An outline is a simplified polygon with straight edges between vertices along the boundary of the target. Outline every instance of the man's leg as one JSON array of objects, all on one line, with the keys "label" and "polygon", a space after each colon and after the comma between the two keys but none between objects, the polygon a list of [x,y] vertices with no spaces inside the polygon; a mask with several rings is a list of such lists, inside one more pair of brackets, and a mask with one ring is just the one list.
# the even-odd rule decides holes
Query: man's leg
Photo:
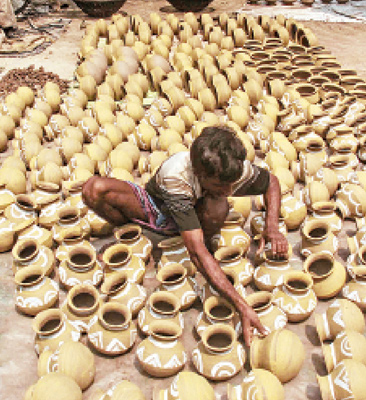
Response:
[{"label": "man's leg", "polygon": [[115,225],[121,225],[128,222],[132,219],[136,219],[147,222],[147,219],[144,211],[132,187],[126,182],[113,178],[109,178],[93,176],[84,183],[83,190],[83,200],[87,205],[91,209],[100,216],[109,222]]},{"label": "man's leg", "polygon": [[195,208],[203,230],[205,238],[206,245],[211,252],[211,240],[214,235],[219,233],[228,215],[229,211],[229,204],[226,197],[202,197],[196,204]]}]

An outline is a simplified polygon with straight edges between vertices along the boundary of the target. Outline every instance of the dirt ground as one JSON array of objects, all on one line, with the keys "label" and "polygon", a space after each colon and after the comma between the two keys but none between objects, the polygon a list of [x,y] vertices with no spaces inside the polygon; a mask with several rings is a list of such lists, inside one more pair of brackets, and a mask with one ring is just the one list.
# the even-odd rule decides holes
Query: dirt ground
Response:
[{"label": "dirt ground", "polygon": [[[0,254],[0,399],[21,400],[28,386],[37,381],[37,358],[33,346],[32,319],[20,315],[15,311],[13,298],[14,286],[11,268],[11,253]],[[55,43],[39,54],[21,58],[12,57],[0,58],[0,67],[4,68],[4,74],[8,69],[26,67],[31,64],[57,74],[64,79],[72,79],[78,56],[79,45],[84,32],[81,28],[83,21],[92,21],[76,8],[71,8],[33,20],[38,24],[54,19],[63,18],[72,20]],[[319,44],[323,45],[334,54],[343,67],[355,69],[360,77],[366,78],[366,65],[365,61],[366,47],[366,24],[356,23],[332,23],[307,21],[303,24],[313,29],[319,40]],[[314,316],[301,324],[292,324],[289,328],[300,336],[306,350],[306,359],[300,374],[292,381],[285,385],[286,400],[321,400],[315,374],[325,375],[321,349],[315,331]],[[120,357],[102,357],[96,353],[96,364],[97,370],[94,384],[84,393],[83,398],[88,400],[97,387],[106,390],[122,379],[128,379],[139,385],[145,394],[147,400],[151,399],[153,387],[166,388],[173,378],[154,379],[142,372],[135,360],[134,349],[125,355]],[[166,1],[127,0],[121,10],[129,14],[139,14],[146,19],[152,11],[156,11],[164,14],[175,11]],[[214,0],[206,11],[214,15],[237,10],[241,8],[246,12],[251,12],[256,6],[244,6],[242,1],[230,1]],[[196,338],[192,333],[192,328],[200,307],[198,303],[193,309],[185,313],[186,328],[183,339],[188,355],[196,344]],[[289,240],[294,249],[294,261],[299,269],[301,265],[299,250],[299,234],[297,232],[289,234]],[[144,283],[150,293],[156,286],[153,263],[149,264]],[[355,225],[349,222],[345,225],[340,237],[343,250],[345,247],[345,237],[355,231]],[[217,399],[226,400],[226,382],[214,385]],[[239,383],[246,373],[244,371],[229,381],[234,384]],[[321,312],[326,309],[328,302],[320,302],[316,312]],[[270,13],[271,9],[262,5],[263,13]],[[98,249],[105,241],[98,240],[95,244]],[[299,17],[305,8],[298,4]],[[344,263],[346,250],[339,254]],[[194,369],[189,362],[185,369]],[[153,236],[155,243],[162,238]],[[253,256],[254,246],[252,246],[250,256]],[[283,7],[284,14],[288,8]]]}]

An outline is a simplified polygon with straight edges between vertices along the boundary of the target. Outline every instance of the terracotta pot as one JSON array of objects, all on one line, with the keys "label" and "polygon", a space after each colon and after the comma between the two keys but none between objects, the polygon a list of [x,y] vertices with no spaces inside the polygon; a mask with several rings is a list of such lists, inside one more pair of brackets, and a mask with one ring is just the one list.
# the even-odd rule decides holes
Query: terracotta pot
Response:
[{"label": "terracotta pot", "polygon": [[41,377],[53,372],[59,372],[73,379],[79,386],[81,390],[87,389],[93,382],[95,374],[95,363],[93,354],[86,346],[78,342],[69,341],[62,344],[59,349],[54,352],[50,351],[44,351],[40,356],[38,363],[38,375]]},{"label": "terracotta pot", "polygon": [[70,340],[77,342],[81,336],[80,332],[69,323],[63,313],[58,309],[48,309],[40,312],[35,318],[32,323],[32,327],[35,333],[35,349],[38,355],[47,350],[55,351],[63,343]]},{"label": "terracotta pot", "polygon": [[89,329],[91,320],[98,311],[102,304],[99,293],[94,286],[87,284],[78,285],[78,284],[71,288],[67,295],[67,298],[63,304],[61,309],[71,323],[82,333],[87,333]]},{"label": "terracotta pot", "polygon": [[302,233],[301,254],[307,257],[313,254],[318,253],[322,253],[332,255],[336,253],[338,249],[338,240],[331,231],[329,223],[325,221],[321,220],[311,220],[306,222],[302,229]]},{"label": "terracotta pot", "polygon": [[204,376],[212,380],[219,381],[226,380],[237,374],[243,368],[245,361],[245,354],[243,346],[236,340],[236,335],[235,331],[231,326],[224,324],[214,324],[207,328],[202,335],[202,339],[197,346],[192,352],[192,357],[193,363],[198,372]]},{"label": "terracotta pot", "polygon": [[[290,331],[285,329],[281,329],[273,332],[264,338],[255,337],[251,345],[250,358],[250,363],[252,368],[263,368],[268,370],[274,374],[283,383],[285,383],[297,376],[301,368],[305,358],[304,346],[297,335]],[[279,363],[276,355],[281,354],[280,361]]]},{"label": "terracotta pot", "polygon": [[136,340],[137,332],[134,322],[132,320],[131,314],[127,306],[114,301],[110,301],[102,306],[99,310],[97,316],[94,316],[90,323],[90,327],[88,333],[88,341],[96,350],[104,354],[111,355],[116,355],[123,354],[131,348]]},{"label": "terracotta pot", "polygon": [[338,299],[331,303],[326,312],[322,314],[315,314],[316,329],[319,337],[322,342],[326,340],[333,340],[341,331],[348,330],[356,331],[360,333],[364,333],[365,329],[364,317],[360,309],[355,304],[348,300],[342,299]]},{"label": "terracotta pot", "polygon": [[227,393],[228,400],[239,400],[247,398],[250,398],[251,393],[255,393],[259,392],[273,400],[284,400],[285,396],[284,389],[279,380],[275,375],[270,372],[263,369],[258,369],[256,368],[251,371],[243,380],[240,384],[233,386],[230,384],[228,384]]},{"label": "terracotta pot", "polygon": [[300,271],[290,271],[285,275],[283,284],[273,290],[274,302],[276,304],[285,312],[290,322],[299,322],[308,318],[314,310],[317,304],[317,300],[316,295],[312,289],[313,283],[312,277],[308,274]]},{"label": "terracotta pot", "polygon": [[356,399],[362,399],[363,393],[363,381],[362,377],[365,372],[366,374],[366,366],[360,362],[350,359],[341,361],[330,375],[322,376],[317,375],[317,378],[320,389],[321,395],[323,399],[331,398],[330,395],[335,400],[340,400],[346,398],[345,396],[351,396]]},{"label": "terracotta pot", "polygon": [[[286,326],[288,319],[286,313],[275,304],[273,300],[273,296],[270,292],[264,291],[259,291],[249,295],[245,298],[246,302],[252,307],[257,314],[263,326],[270,332],[280,329],[284,328]],[[255,327],[254,332],[253,330],[254,335],[258,335],[259,331]]]},{"label": "terracotta pot", "polygon": [[136,357],[143,369],[150,375],[156,377],[165,377],[173,375],[183,368],[187,360],[187,357],[182,342],[179,338],[182,333],[181,327],[172,321],[166,321],[163,326],[159,321],[151,322],[150,329],[150,336],[142,341],[136,349]]}]

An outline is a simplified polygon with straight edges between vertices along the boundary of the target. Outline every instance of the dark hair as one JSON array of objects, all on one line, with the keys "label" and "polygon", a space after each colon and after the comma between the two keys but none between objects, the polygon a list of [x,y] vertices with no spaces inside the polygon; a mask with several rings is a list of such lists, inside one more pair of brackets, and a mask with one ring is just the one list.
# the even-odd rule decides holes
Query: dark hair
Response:
[{"label": "dark hair", "polygon": [[209,177],[216,177],[223,182],[234,182],[239,179],[242,174],[243,168],[243,162],[246,156],[246,151],[241,141],[236,134],[231,128],[224,126],[205,127],[199,136],[193,141],[190,151],[191,162],[195,173],[202,171]]}]

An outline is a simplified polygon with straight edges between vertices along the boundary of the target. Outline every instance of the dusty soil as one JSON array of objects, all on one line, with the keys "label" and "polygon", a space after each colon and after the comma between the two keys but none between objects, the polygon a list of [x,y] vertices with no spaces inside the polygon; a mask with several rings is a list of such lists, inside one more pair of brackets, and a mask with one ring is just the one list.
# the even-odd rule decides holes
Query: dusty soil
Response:
[{"label": "dusty soil", "polygon": [[[33,335],[31,327],[32,318],[21,316],[14,310],[13,295],[14,288],[11,269],[11,253],[0,255],[0,399],[17,400],[23,398],[26,388],[37,380],[37,358],[33,348]],[[83,20],[90,21],[79,9],[71,9],[34,20],[38,25],[51,18],[70,18],[71,22],[55,43],[40,54],[23,58],[0,58],[0,66],[6,70],[18,67],[25,67],[33,63],[37,67],[43,66],[47,70],[59,74],[62,79],[72,79],[76,64],[79,45],[84,32],[81,28]],[[335,23],[303,22],[317,34],[320,43],[335,55],[343,67],[356,69],[359,75],[366,79],[366,66],[364,61],[366,52],[366,25],[355,23]],[[316,373],[325,374],[321,350],[314,331],[314,316],[302,324],[295,324],[288,327],[299,335],[306,349],[307,354],[304,366],[297,378],[285,385],[286,400],[321,400],[316,381]],[[159,380],[148,377],[137,365],[133,351],[121,357],[111,358],[96,355],[97,371],[94,384],[83,397],[87,400],[96,388],[108,389],[115,383],[123,379],[129,379],[140,386],[149,400],[154,386],[161,388],[166,387],[170,384],[171,378]],[[129,14],[140,14],[146,19],[152,11],[163,12],[174,12],[173,8],[165,1],[128,0],[121,9]],[[195,307],[185,315],[186,327],[183,340],[189,354],[196,343],[196,339],[192,334],[192,327],[200,307]],[[224,12],[236,11],[243,6],[242,1],[235,0],[230,1],[214,0],[207,11],[215,15]],[[153,267],[151,263],[144,281],[150,293],[157,283],[154,277]],[[299,237],[298,233],[288,235],[299,262]],[[226,400],[226,383],[214,385],[219,399]],[[238,384],[245,374],[244,371],[230,381]],[[317,312],[323,311],[327,307],[327,302],[320,302]],[[355,227],[351,224],[344,229],[349,235]],[[254,7],[246,6],[245,9],[248,13]],[[96,245],[98,247],[104,243],[98,241]],[[299,16],[303,8],[299,6]],[[345,234],[341,241],[345,244]],[[186,369],[191,369],[193,365],[188,365]]]}]

